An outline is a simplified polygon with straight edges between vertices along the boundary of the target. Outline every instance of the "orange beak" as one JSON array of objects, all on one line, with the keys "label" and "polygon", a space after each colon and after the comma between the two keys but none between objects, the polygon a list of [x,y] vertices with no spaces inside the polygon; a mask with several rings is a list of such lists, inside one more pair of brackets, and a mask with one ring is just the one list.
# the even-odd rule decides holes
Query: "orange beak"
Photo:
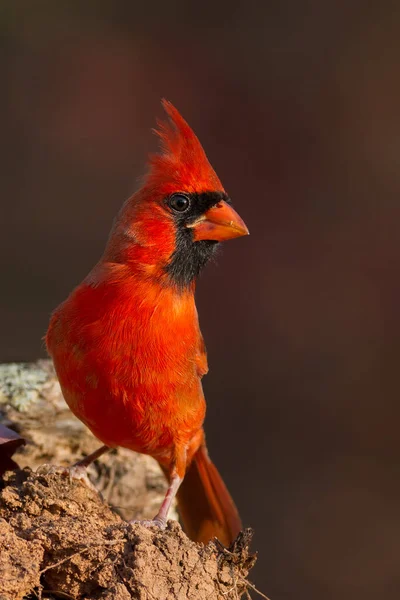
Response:
[{"label": "orange beak", "polygon": [[193,228],[194,237],[194,241],[206,240],[219,241],[223,241],[250,234],[248,229],[243,221],[234,209],[224,201],[220,201],[204,213],[198,220],[186,227]]}]

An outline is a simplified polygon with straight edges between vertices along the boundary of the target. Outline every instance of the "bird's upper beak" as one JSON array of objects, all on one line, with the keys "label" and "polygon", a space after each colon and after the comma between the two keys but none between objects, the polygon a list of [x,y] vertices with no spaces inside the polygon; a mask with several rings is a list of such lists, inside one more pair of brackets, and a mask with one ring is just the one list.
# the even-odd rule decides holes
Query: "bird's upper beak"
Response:
[{"label": "bird's upper beak", "polygon": [[194,241],[206,240],[221,241],[243,236],[249,234],[248,228],[235,210],[228,204],[222,200],[209,209],[194,222],[186,226],[193,229],[194,237]]}]

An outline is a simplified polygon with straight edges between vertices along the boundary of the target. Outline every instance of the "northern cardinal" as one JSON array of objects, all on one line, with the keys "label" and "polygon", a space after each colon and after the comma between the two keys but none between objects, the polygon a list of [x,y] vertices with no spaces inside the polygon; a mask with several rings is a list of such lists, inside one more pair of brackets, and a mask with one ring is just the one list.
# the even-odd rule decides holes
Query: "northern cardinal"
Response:
[{"label": "northern cardinal", "polygon": [[228,545],[242,528],[238,511],[206,449],[203,424],[206,409],[201,380],[208,370],[205,346],[200,330],[194,296],[196,276],[215,252],[219,242],[248,234],[247,227],[233,208],[196,135],[171,103],[162,101],[169,119],[158,123],[157,133],[161,140],[160,153],[149,156],[150,169],[142,186],[123,206],[114,224],[103,256],[84,280],[53,313],[46,337],[47,348],[53,360],[65,399],[73,413],[83,421],[104,446],[77,465],[85,466],[111,447],[120,446],[155,457],[169,480],[168,491],[157,515],[150,523],[165,527],[169,509],[176,494],[184,527],[192,540],[206,542],[215,536]]}]

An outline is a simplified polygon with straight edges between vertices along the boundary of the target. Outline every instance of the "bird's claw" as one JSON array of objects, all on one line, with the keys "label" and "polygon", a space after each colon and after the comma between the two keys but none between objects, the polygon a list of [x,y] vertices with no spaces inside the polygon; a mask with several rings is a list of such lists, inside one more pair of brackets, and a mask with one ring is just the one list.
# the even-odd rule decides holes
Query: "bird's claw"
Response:
[{"label": "bird's claw", "polygon": [[159,517],[155,517],[154,519],[148,520],[133,520],[129,521],[129,524],[138,524],[142,525],[146,527],[151,527],[155,526],[159,528],[160,530],[164,530],[165,529],[167,524],[166,520]]},{"label": "bird's claw", "polygon": [[72,483],[73,480],[77,480],[81,481],[89,488],[99,494],[99,492],[89,478],[85,467],[78,465],[73,465],[69,467],[60,466],[48,464],[43,464],[37,468],[36,473],[40,475],[57,474],[69,478],[69,482]]}]

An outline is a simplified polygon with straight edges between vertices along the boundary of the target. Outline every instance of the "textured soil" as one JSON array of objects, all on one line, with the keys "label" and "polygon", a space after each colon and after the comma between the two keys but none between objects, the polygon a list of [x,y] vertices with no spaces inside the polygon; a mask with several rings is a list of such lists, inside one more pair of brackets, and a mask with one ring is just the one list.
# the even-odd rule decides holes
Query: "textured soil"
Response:
[{"label": "textured soil", "polygon": [[212,541],[206,546],[190,541],[176,521],[169,521],[166,531],[135,524],[128,524],[102,500],[99,494],[87,487],[84,483],[59,474],[36,474],[27,468],[19,471],[6,473],[1,483],[0,498],[0,600],[13,600],[43,598],[69,598],[90,600],[169,599],[238,599],[247,589],[246,577],[255,560],[248,550],[251,532],[242,533],[229,551]]}]

